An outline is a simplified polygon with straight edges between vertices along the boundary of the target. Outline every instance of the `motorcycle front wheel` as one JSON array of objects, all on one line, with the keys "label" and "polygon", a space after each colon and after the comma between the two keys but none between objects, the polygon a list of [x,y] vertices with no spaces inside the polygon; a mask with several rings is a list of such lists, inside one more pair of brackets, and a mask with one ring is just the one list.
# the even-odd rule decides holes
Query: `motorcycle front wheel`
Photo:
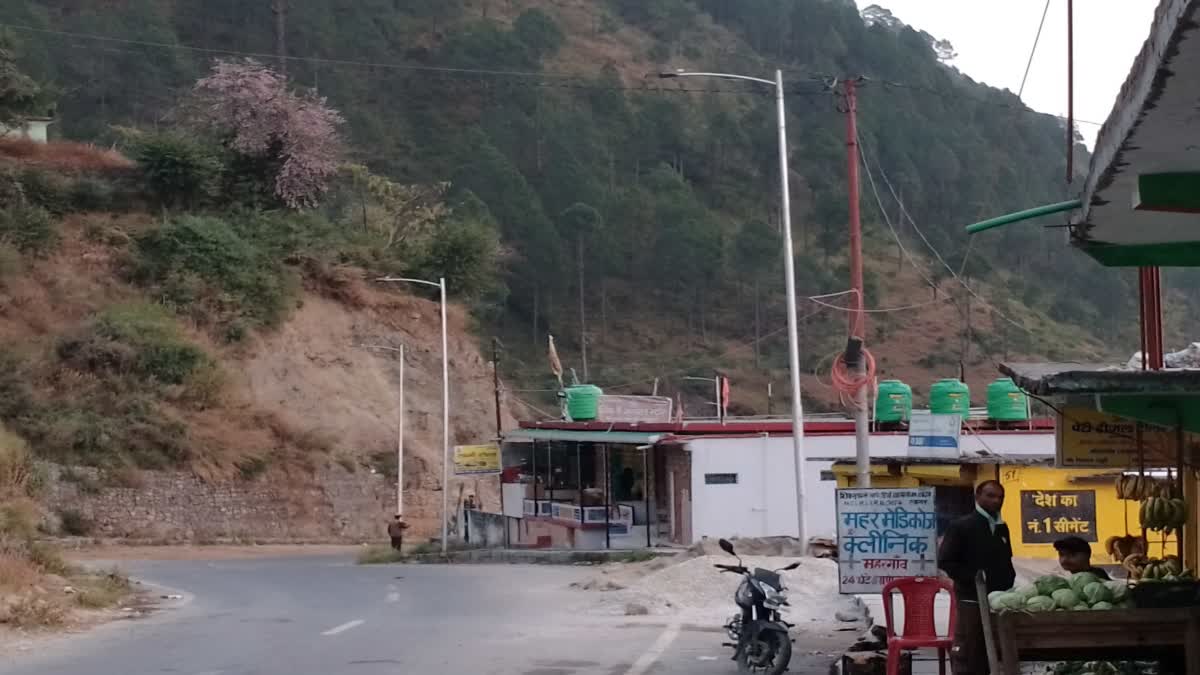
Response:
[{"label": "motorcycle front wheel", "polygon": [[786,671],[790,662],[793,647],[789,635],[775,631],[769,631],[760,634],[757,639],[740,652],[737,658],[738,673],[762,673],[766,675],[780,675]]}]

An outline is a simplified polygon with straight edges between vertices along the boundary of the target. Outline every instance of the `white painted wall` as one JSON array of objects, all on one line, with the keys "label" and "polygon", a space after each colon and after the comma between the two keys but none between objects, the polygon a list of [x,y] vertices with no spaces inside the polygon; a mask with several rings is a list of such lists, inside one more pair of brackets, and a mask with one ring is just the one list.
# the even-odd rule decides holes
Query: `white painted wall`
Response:
[{"label": "white painted wall", "polygon": [[0,125],[0,136],[27,139],[39,143],[44,144],[48,142],[48,128],[51,123],[51,120],[28,120],[20,127],[10,129]]},{"label": "white painted wall", "polygon": [[[791,436],[772,437],[692,439],[685,445],[692,455],[692,539],[740,536],[795,536],[797,531],[795,502],[793,449]],[[821,473],[832,468],[832,460],[806,462],[805,497],[809,537],[836,538],[835,481],[821,481]],[[1053,433],[1033,433],[965,434],[961,440],[962,455],[973,456],[982,451],[1003,455],[1054,455],[1055,438]],[[805,457],[853,459],[855,455],[855,436],[838,434],[805,437]],[[902,434],[881,434],[870,437],[872,457],[902,457],[907,455],[907,437]],[[704,473],[738,473],[738,485],[706,485]]]}]

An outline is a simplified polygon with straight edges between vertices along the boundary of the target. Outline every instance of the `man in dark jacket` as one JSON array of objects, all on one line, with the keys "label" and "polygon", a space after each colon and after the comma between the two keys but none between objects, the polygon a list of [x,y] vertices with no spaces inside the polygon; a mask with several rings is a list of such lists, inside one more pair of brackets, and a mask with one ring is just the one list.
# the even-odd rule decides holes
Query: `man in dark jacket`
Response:
[{"label": "man in dark jacket", "polygon": [[402,514],[396,514],[393,521],[389,522],[387,528],[389,537],[391,541],[391,547],[399,553],[402,549],[402,542],[404,531],[408,528],[408,524],[403,519]]},{"label": "man in dark jacket", "polygon": [[1016,574],[1012,564],[1012,550],[1009,530],[1000,515],[1005,495],[1003,486],[997,481],[991,480],[979,484],[976,489],[976,511],[955,520],[948,527],[939,551],[939,565],[953,581],[958,605],[954,641],[951,657],[954,675],[988,675],[989,668],[975,583],[976,572],[984,571],[987,591],[1008,590],[1013,586]]}]

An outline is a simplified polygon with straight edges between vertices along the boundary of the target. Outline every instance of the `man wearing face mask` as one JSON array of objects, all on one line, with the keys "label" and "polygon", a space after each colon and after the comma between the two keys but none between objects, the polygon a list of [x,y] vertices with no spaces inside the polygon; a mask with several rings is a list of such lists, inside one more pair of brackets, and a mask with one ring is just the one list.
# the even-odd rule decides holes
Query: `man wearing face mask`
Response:
[{"label": "man wearing face mask", "polygon": [[976,511],[950,522],[939,551],[939,565],[953,582],[957,601],[957,619],[951,656],[953,671],[956,675],[988,675],[989,667],[975,582],[976,573],[984,571],[988,592],[1012,589],[1016,575],[1012,563],[1012,550],[1009,530],[1000,515],[1006,491],[998,481],[988,480],[976,486]]}]

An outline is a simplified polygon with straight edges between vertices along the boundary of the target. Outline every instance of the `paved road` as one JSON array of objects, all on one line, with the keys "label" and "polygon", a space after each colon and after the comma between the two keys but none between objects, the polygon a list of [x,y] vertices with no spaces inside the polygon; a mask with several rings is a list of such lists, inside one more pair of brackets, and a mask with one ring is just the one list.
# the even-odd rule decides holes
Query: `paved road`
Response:
[{"label": "paved road", "polygon": [[[673,625],[661,618],[604,617],[582,612],[589,594],[567,588],[570,583],[586,575],[587,569],[545,566],[357,566],[342,558],[318,558],[207,562],[149,562],[124,565],[136,577],[187,593],[185,600],[165,602],[169,606],[148,619],[117,622],[82,636],[53,641],[0,665],[3,675],[418,675],[430,674],[513,675],[713,675],[737,672],[721,643],[724,636],[707,627]],[[791,672],[806,675],[827,673],[831,657],[807,652],[834,650],[827,637],[822,644],[798,642]]]}]

